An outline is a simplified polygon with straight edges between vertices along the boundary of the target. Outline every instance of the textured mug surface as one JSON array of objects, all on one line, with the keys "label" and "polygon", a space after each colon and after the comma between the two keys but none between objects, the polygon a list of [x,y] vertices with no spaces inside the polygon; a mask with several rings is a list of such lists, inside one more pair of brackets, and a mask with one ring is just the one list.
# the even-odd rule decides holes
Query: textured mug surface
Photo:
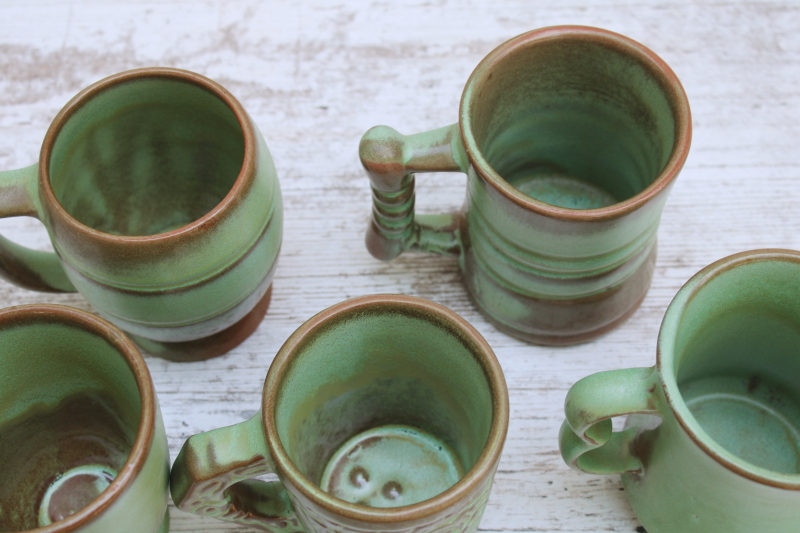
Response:
[{"label": "textured mug surface", "polygon": [[[797,530],[800,519],[800,309],[800,252],[785,250],[757,250],[729,256],[701,270],[678,292],[667,310],[659,333],[657,366],[599,373],[580,380],[569,391],[565,405],[566,419],[559,439],[562,456],[573,468],[594,474],[620,473],[631,505],[648,533],[785,533]],[[610,417],[629,414],[624,431],[613,433]]]},{"label": "textured mug surface", "polygon": [[198,74],[169,68],[149,68],[120,73],[95,83],[72,99],[56,117],[45,136],[38,164],[21,170],[0,172],[0,216],[34,216],[44,222],[56,254],[30,250],[0,237],[0,276],[23,287],[46,291],[78,291],[108,320],[134,336],[134,340],[153,354],[175,359],[201,359],[223,353],[251,334],[264,315],[282,236],[282,200],[272,158],[257,128],[238,101],[218,84]]},{"label": "textured mug surface", "polygon": [[27,305],[0,310],[0,505],[0,532],[71,533],[167,533],[169,528],[168,499],[169,454],[164,426],[150,375],[144,361],[133,343],[113,325],[82,310],[57,305]]},{"label": "textured mug surface", "polygon": [[[502,44],[482,60],[467,82],[461,100],[458,124],[407,137],[384,125],[370,129],[361,140],[360,157],[371,181],[374,205],[366,240],[369,251],[380,260],[391,260],[408,248],[457,256],[468,291],[479,310],[505,333],[540,344],[568,344],[586,341],[618,325],[636,309],[648,290],[655,263],[657,230],[664,202],[688,154],[691,135],[689,103],[677,77],[660,58],[642,45],[620,35],[596,28],[565,26],[531,31]],[[446,215],[414,215],[414,172],[457,171],[467,173],[467,197],[462,212]]]},{"label": "textured mug surface", "polygon": [[[173,465],[171,480],[172,497],[180,509],[275,532],[342,533],[348,532],[471,533],[477,529],[491,490],[508,426],[508,395],[502,371],[489,345],[468,323],[448,309],[423,299],[394,295],[355,298],[336,305],[311,318],[289,337],[275,358],[265,381],[261,411],[249,421],[189,437]],[[273,472],[280,480],[268,483],[251,478]]]}]

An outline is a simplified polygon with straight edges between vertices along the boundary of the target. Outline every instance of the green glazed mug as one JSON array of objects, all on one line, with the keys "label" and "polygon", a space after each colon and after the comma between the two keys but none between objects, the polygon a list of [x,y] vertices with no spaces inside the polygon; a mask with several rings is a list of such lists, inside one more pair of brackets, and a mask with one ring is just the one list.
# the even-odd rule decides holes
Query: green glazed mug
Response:
[{"label": "green glazed mug", "polygon": [[[800,524],[800,282],[800,252],[785,250],[758,250],[732,255],[703,269],[681,288],[668,308],[660,330],[656,366],[599,373],[583,379],[572,387],[566,398],[566,420],[560,433],[560,448],[565,461],[573,468],[594,474],[619,473],[635,514],[649,533],[785,533],[797,530]],[[611,417],[629,414],[624,431],[612,432]]]},{"label": "green glazed mug", "polygon": [[150,353],[175,360],[198,360],[224,353],[250,335],[265,315],[282,233],[282,200],[273,162],[259,131],[238,101],[220,85],[198,74],[169,68],[149,68],[120,73],[98,82],[76,95],[55,118],[45,137],[38,164],[19,170],[0,172],[0,216],[32,216],[41,219],[48,232],[56,254],[30,250],[0,237],[0,276],[22,287],[44,291],[79,291],[102,316],[132,335],[135,341]]},{"label": "green glazed mug", "polygon": [[[586,341],[614,328],[634,312],[648,290],[655,264],[657,228],[666,198],[689,152],[691,123],[688,101],[678,78],[660,58],[640,44],[618,34],[594,28],[569,26],[542,29],[523,34],[501,45],[484,58],[468,80],[461,99],[458,124],[407,137],[384,125],[370,129],[360,141],[360,158],[371,180],[374,206],[365,244],[374,257],[390,261],[408,248],[458,257],[466,287],[477,308],[501,330],[523,340],[541,344],[563,345]],[[467,174],[466,202],[461,212],[444,215],[414,215],[414,172],[460,171]]]},{"label": "green glazed mug", "polygon": [[[393,295],[380,295],[352,299],[333,306],[308,320],[282,345],[265,379],[261,412],[246,422],[189,437],[179,454],[171,471],[171,495],[179,509],[275,532],[346,533],[389,531],[399,533],[471,533],[477,529],[488,499],[508,427],[508,395],[502,371],[490,347],[475,329],[452,311],[423,299]],[[273,472],[280,480],[268,483],[251,478]]]},{"label": "green glazed mug", "polygon": [[0,310],[0,501],[0,531],[40,533],[166,533],[169,529],[168,499],[169,455],[165,430],[150,374],[137,348],[119,329],[102,319],[78,309],[54,305],[27,305]]}]

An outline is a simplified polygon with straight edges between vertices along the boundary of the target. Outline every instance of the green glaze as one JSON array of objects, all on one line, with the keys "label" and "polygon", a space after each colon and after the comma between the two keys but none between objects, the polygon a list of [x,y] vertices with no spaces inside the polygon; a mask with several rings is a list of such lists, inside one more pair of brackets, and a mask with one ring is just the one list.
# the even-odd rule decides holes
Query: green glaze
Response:
[{"label": "green glaze", "polygon": [[[389,295],[358,298],[337,305],[310,319],[288,339],[274,360],[265,383],[262,411],[248,422],[189,437],[173,466],[171,484],[173,499],[181,509],[272,531],[344,532],[377,531],[454,533],[475,531],[480,522],[507,429],[507,394],[499,365],[485,341],[467,323],[445,308],[417,298]],[[272,471],[281,481],[266,483],[250,479]]]},{"label": "green glaze", "polygon": [[[680,290],[667,310],[659,336],[657,365],[653,368],[606,372],[582,379],[569,391],[566,402],[566,419],[559,439],[563,457],[572,467],[591,473],[620,473],[629,499],[643,526],[651,533],[752,533],[782,533],[795,530],[800,520],[800,358],[796,349],[800,344],[800,253],[787,250],[758,250],[727,257],[700,271]],[[610,417],[630,414],[623,431],[612,434]]]},{"label": "green glaze", "polygon": [[[468,291],[479,309],[504,331],[529,341],[547,344],[568,344],[588,340],[614,327],[634,311],[648,289],[655,261],[656,232],[667,195],[687,155],[691,134],[690,109],[681,85],[667,65],[645,47],[622,36],[599,29],[580,27],[554,27],[522,34],[495,49],[476,67],[463,92],[458,124],[407,137],[384,125],[369,130],[362,139],[359,154],[371,181],[374,201],[373,220],[367,233],[367,248],[378,259],[391,260],[408,248],[458,257]],[[414,215],[414,172],[457,171],[467,173],[467,196],[463,211],[450,215]]]},{"label": "green glaze", "polygon": [[145,69],[123,73],[101,81],[76,96],[56,118],[46,137],[39,166],[0,175],[0,215],[28,214],[42,219],[58,256],[31,251],[0,240],[0,268],[8,280],[38,290],[78,290],[103,316],[134,336],[167,344],[187,342],[213,335],[237,324],[264,299],[273,275],[282,237],[282,199],[272,159],[260,133],[237,101],[221,87],[199,75],[172,69]]},{"label": "green glaze", "polygon": [[133,344],[116,327],[86,312],[62,306],[34,305],[9,308],[0,311],[0,460],[0,531],[15,532],[34,530],[38,533],[165,533],[169,527],[167,500],[169,455],[163,422],[146,365]]},{"label": "green glaze", "polygon": [[418,428],[402,425],[387,425],[366,430],[356,435],[340,446],[327,463],[319,486],[326,492],[343,500],[373,507],[397,507],[414,504],[431,498],[448,489],[463,477],[464,471],[456,454],[444,441]]}]

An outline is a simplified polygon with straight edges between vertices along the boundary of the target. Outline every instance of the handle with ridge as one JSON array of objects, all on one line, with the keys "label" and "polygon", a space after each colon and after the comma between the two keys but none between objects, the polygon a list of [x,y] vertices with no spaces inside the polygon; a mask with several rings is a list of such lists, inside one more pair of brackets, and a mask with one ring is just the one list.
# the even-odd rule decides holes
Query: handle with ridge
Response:
[{"label": "handle with ridge", "polygon": [[285,488],[279,481],[268,482],[252,479],[260,475],[274,473],[274,464],[269,456],[260,412],[247,421],[191,436],[184,444],[172,467],[170,485],[173,500],[179,509],[196,514],[234,522],[276,533],[293,533],[306,530],[298,519]]},{"label": "handle with ridge", "polygon": [[640,458],[631,453],[631,444],[636,435],[636,427],[619,432],[613,432],[611,418],[618,416],[633,414],[659,414],[658,406],[659,402],[656,391],[659,386],[658,373],[654,367],[610,371],[594,374],[580,380],[569,390],[565,403],[566,419],[561,428],[559,438],[560,451],[565,462],[574,469],[593,474],[642,473],[643,466]]},{"label": "handle with ridge", "polygon": [[[46,292],[76,292],[62,267],[59,258],[55,253],[38,251],[27,248],[0,236],[0,276],[10,282],[27,289]],[[38,163],[22,169],[0,172],[0,218],[19,216],[28,216],[39,218],[37,183],[38,175]]]},{"label": "handle with ridge", "polygon": [[371,181],[373,202],[372,222],[368,228],[366,239],[367,248],[374,257],[388,261],[400,255],[405,250],[412,249],[448,255],[459,255],[461,248],[459,229],[460,214],[414,215],[414,172],[467,172],[469,164],[461,139],[458,124],[448,126],[427,132],[406,136],[387,126],[375,126],[365,133],[360,142],[359,153],[363,165]]}]

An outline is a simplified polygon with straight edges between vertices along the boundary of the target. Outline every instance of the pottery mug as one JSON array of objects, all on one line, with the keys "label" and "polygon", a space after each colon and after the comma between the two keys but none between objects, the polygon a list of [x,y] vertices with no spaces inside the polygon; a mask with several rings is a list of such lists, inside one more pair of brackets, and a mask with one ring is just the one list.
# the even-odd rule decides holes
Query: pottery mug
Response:
[{"label": "pottery mug", "polygon": [[[457,124],[407,137],[384,125],[370,129],[360,141],[360,158],[371,180],[373,199],[372,221],[366,236],[367,249],[377,258],[389,261],[408,249],[457,256],[467,290],[479,310],[502,331],[530,342],[557,345],[586,341],[611,329],[632,314],[646,294],[655,265],[657,227],[667,195],[688,154],[691,134],[690,110],[686,96],[675,74],[658,56],[637,42],[612,32],[586,27],[567,26],[547,28],[525,33],[499,46],[481,61],[465,85]],[[414,172],[460,171],[467,174],[466,202],[461,212],[443,215],[414,215]]]},{"label": "pottery mug", "polygon": [[[756,250],[727,257],[703,269],[681,288],[667,310],[659,334],[656,367],[603,372],[583,379],[573,386],[566,397],[566,420],[560,434],[560,450],[566,462],[576,469],[595,474],[619,473],[634,511],[648,533],[784,533],[797,530],[800,519],[800,252],[785,250]],[[611,417],[629,414],[624,431],[612,432]]]},{"label": "pottery mug", "polygon": [[[183,510],[276,532],[336,533],[374,531],[429,533],[470,533],[476,530],[488,499],[508,427],[508,398],[503,373],[490,347],[475,329],[452,311],[423,299],[393,295],[360,297],[342,302],[314,316],[293,333],[279,351],[266,376],[261,411],[247,422],[192,436],[186,441],[173,466],[170,485],[174,503]],[[280,480],[268,483],[251,478],[273,472]]]},{"label": "pottery mug", "polygon": [[153,354],[177,360],[200,359],[224,353],[251,334],[265,314],[282,232],[282,200],[273,162],[259,131],[238,101],[220,85],[196,73],[166,68],[148,68],[120,73],[98,82],[78,94],[57,115],[45,136],[38,163],[20,170],[0,172],[0,217],[30,215],[43,221],[56,254],[30,250],[0,237],[0,275],[13,283],[31,289],[45,291],[79,291],[102,316],[130,334],[138,344]]},{"label": "pottery mug", "polygon": [[165,533],[169,530],[168,497],[169,455],[165,431],[153,384],[144,361],[134,345],[119,329],[102,319],[78,309],[54,305],[27,305],[0,310],[0,505],[0,531],[53,533]]}]

